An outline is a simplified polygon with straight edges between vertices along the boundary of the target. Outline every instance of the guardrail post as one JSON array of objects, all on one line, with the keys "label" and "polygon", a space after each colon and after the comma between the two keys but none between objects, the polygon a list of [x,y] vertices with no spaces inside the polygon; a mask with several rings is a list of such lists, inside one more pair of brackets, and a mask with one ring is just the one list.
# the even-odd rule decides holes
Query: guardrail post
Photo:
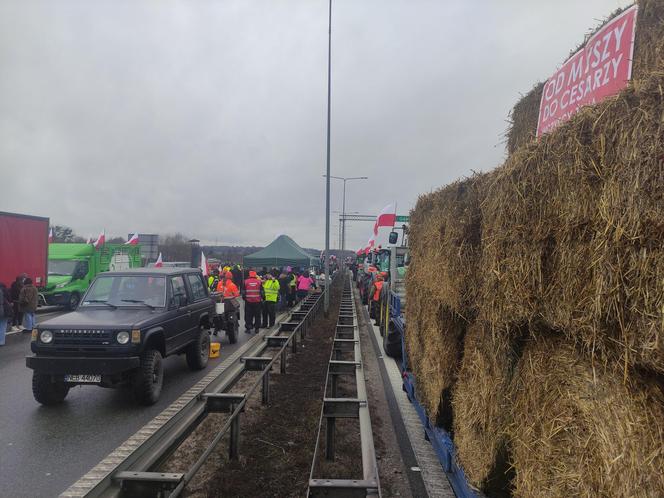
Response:
[{"label": "guardrail post", "polygon": [[268,405],[269,403],[270,396],[269,395],[270,386],[269,381],[270,374],[269,370],[267,371],[266,371],[262,379],[262,404],[264,405]]},{"label": "guardrail post", "polygon": [[287,352],[285,348],[281,351],[280,371],[281,374],[285,374],[286,372]]},{"label": "guardrail post", "polygon": [[[240,424],[240,413],[238,413],[231,423],[230,439],[229,458],[232,460],[239,460]],[[235,411],[235,405],[231,405],[231,411]]]},{"label": "guardrail post", "polygon": [[292,338],[292,353],[296,353],[297,351],[297,334],[295,333],[293,333]]}]

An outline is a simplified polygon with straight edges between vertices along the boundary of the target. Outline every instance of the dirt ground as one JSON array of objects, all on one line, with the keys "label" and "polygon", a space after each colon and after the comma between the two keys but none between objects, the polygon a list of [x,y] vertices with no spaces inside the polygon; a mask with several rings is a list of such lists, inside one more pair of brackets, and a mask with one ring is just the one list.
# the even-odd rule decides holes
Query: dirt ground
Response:
[{"label": "dirt ground", "polygon": [[[186,489],[185,497],[302,497],[306,494],[315,445],[327,368],[336,326],[340,294],[340,286],[332,296],[329,319],[321,317],[310,329],[297,354],[288,354],[287,374],[280,375],[278,361],[271,374],[270,407],[262,407],[259,388],[250,398],[241,420],[240,459],[235,462],[228,460],[228,435],[223,439]],[[407,476],[393,429],[376,357],[370,339],[363,327],[361,337],[364,369],[367,386],[375,447],[383,496],[411,497]],[[325,422],[322,428],[314,477],[362,479],[362,468],[359,423],[357,419],[338,419],[336,433],[336,457],[333,463],[325,461]],[[160,470],[171,472],[186,472],[202,453],[206,445],[227,420],[227,414],[211,414],[178,449]],[[340,377],[337,397],[356,397],[354,377]],[[244,392],[257,380],[258,374],[250,371],[232,388],[232,392]],[[352,360],[352,354],[347,354],[341,360]]]},{"label": "dirt ground", "polygon": [[[228,437],[222,440],[206,463],[186,488],[186,497],[298,497],[306,495],[321,407],[328,362],[336,325],[341,288],[337,287],[331,298],[330,316],[327,320],[321,316],[309,330],[306,339],[298,345],[298,354],[289,354],[286,375],[280,374],[278,362],[271,374],[270,407],[262,407],[259,388],[251,398],[241,419],[240,458],[235,462],[228,460]],[[216,430],[227,421],[226,415],[214,414],[209,416],[180,447],[163,467],[163,471],[182,472],[189,468],[203,451],[205,444],[213,438]],[[257,374],[248,373],[231,390],[240,393],[255,381]]]}]

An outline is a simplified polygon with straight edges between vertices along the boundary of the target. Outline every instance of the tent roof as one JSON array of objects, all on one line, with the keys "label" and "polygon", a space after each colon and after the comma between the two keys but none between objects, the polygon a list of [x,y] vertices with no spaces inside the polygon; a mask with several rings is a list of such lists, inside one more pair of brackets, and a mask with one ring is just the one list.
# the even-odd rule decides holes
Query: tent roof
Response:
[{"label": "tent roof", "polygon": [[244,265],[257,267],[266,266],[275,266],[280,268],[284,266],[307,267],[311,266],[311,256],[308,254],[287,235],[280,235],[266,247],[254,253],[244,257]]}]

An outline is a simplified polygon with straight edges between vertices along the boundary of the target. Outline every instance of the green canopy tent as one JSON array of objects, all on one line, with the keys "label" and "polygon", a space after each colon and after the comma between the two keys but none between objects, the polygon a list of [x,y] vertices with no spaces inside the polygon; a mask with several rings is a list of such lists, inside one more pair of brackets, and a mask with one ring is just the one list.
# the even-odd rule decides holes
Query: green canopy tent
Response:
[{"label": "green canopy tent", "polygon": [[244,256],[243,261],[244,268],[252,268],[271,267],[282,268],[288,266],[295,268],[304,268],[308,269],[313,263],[313,258],[301,248],[289,237],[285,235],[280,235],[266,247],[250,255]]}]

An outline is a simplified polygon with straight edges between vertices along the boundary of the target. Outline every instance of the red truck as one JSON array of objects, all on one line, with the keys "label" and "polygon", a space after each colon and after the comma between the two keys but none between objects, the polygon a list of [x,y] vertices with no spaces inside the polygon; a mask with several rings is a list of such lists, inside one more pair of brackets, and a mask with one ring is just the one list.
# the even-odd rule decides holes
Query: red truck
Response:
[{"label": "red truck", "polygon": [[26,273],[38,288],[46,285],[47,278],[49,218],[4,212],[0,212],[0,281],[9,287],[20,273]]}]

